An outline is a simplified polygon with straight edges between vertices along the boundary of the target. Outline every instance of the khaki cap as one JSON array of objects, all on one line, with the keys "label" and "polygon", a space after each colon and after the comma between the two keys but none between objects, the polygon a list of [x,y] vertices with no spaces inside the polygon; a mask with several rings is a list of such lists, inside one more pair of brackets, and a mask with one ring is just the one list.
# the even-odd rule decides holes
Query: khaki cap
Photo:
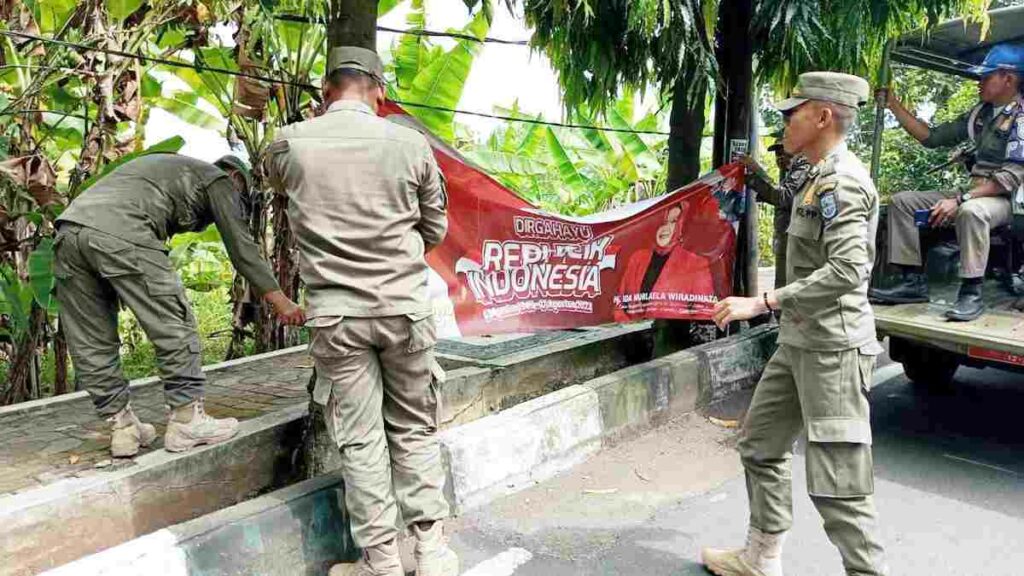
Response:
[{"label": "khaki cap", "polygon": [[385,84],[382,61],[375,51],[364,48],[352,46],[342,46],[331,49],[328,60],[328,74],[340,69],[349,69],[361,71],[371,76],[381,84]]},{"label": "khaki cap", "polygon": [[776,103],[776,108],[783,112],[790,110],[810,100],[826,101],[850,107],[857,108],[868,101],[870,89],[866,80],[857,76],[834,72],[809,72],[800,75],[796,86],[788,99]]}]

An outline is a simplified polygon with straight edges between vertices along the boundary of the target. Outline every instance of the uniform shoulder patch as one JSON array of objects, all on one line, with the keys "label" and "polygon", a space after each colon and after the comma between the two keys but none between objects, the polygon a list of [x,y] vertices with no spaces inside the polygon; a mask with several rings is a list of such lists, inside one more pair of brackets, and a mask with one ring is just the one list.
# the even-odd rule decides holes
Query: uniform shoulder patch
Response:
[{"label": "uniform shoulder patch", "polygon": [[833,220],[838,215],[837,186],[835,182],[823,185],[819,190],[818,194],[822,217],[826,224]]}]

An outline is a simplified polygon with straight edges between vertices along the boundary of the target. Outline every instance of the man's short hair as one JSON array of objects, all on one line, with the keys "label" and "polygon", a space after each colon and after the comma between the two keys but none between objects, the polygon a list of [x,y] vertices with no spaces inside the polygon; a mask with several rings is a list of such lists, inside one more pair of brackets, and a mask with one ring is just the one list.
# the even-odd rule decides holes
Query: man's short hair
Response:
[{"label": "man's short hair", "polygon": [[354,88],[367,91],[380,85],[372,76],[362,71],[349,68],[340,68],[335,70],[328,75],[328,82],[336,88],[344,90]]},{"label": "man's short hair", "polygon": [[849,133],[855,122],[857,117],[857,109],[839,104],[830,102],[820,102],[823,106],[831,110],[834,119],[840,129],[841,133],[845,134]]}]

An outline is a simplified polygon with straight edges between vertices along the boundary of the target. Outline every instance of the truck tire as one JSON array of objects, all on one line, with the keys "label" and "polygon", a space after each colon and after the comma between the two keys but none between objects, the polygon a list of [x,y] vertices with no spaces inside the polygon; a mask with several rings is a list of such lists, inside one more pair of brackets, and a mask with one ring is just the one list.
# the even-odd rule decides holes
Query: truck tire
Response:
[{"label": "truck tire", "polygon": [[939,350],[918,348],[904,357],[901,361],[906,375],[915,385],[924,387],[945,389],[951,386],[955,374],[959,366],[959,359],[954,355]]}]

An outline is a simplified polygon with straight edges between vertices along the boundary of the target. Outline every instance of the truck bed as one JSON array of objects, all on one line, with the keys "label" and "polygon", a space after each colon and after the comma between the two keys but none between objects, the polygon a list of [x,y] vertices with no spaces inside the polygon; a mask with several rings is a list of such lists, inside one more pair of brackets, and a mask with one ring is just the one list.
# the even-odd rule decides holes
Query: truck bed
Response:
[{"label": "truck bed", "polygon": [[879,336],[900,337],[952,351],[979,360],[1024,365],[1024,313],[1013,310],[1012,306],[1017,299],[996,281],[988,281],[984,292],[988,308],[985,314],[973,322],[949,322],[943,315],[955,302],[958,288],[956,284],[939,286],[934,284],[930,287],[932,302],[891,306],[873,305]]}]

